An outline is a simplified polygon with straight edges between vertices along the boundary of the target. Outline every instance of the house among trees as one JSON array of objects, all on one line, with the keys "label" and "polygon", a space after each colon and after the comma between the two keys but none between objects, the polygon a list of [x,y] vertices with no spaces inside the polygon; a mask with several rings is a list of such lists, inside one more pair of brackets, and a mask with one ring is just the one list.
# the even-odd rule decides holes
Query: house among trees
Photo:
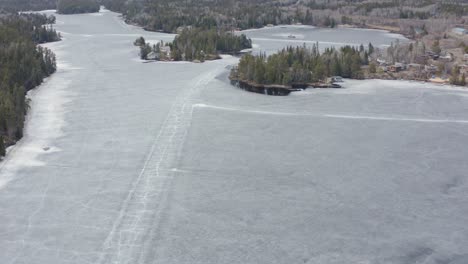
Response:
[{"label": "house among trees", "polygon": [[330,78],[330,80],[332,83],[337,82],[343,82],[343,78],[340,76],[334,76]]},{"label": "house among trees", "polygon": [[425,35],[426,34],[428,33],[425,30],[425,29],[417,27],[415,28],[414,29],[414,36],[417,37],[421,37]]},{"label": "house among trees", "polygon": [[419,55],[414,58],[414,63],[420,64],[423,65],[427,64],[427,62],[430,57],[426,55]]},{"label": "house among trees", "polygon": [[153,51],[148,54],[147,55],[147,60],[159,60],[160,58],[160,54],[154,51]]},{"label": "house among trees", "polygon": [[456,27],[452,29],[452,32],[455,34],[460,35],[464,35],[468,34],[468,30],[464,28],[458,27]]},{"label": "house among trees", "polygon": [[385,60],[381,59],[377,59],[377,61],[380,67],[381,66],[386,66],[387,64],[387,62]]},{"label": "house among trees", "polygon": [[171,50],[170,46],[162,46],[158,49],[160,49],[160,55],[167,57],[165,58],[170,58],[171,56]]},{"label": "house among trees", "polygon": [[464,64],[466,65],[462,65],[459,67],[460,71],[459,69],[460,74],[464,75],[462,74],[468,75],[468,65]]},{"label": "house among trees", "polygon": [[394,65],[390,65],[388,68],[388,71],[393,72],[399,72],[405,69],[405,65],[402,63],[395,63]]},{"label": "house among trees", "polygon": [[413,70],[420,70],[424,67],[423,66],[422,64],[415,63],[411,63],[407,65],[407,68]]},{"label": "house among trees", "polygon": [[334,77],[330,77],[326,78],[326,83],[328,84],[332,84],[340,82],[343,82],[343,78],[339,76],[332,76]]},{"label": "house among trees", "polygon": [[433,73],[437,72],[438,68],[436,66],[432,65],[425,65],[425,66],[424,70],[429,73]]},{"label": "house among trees", "polygon": [[159,45],[162,43],[159,43],[154,46],[153,50],[146,55],[146,60],[170,60],[171,56],[171,51],[170,46],[163,46]]},{"label": "house among trees", "polygon": [[447,52],[447,53],[439,57],[439,59],[445,62],[451,62],[453,59],[452,54]]},{"label": "house among trees", "polygon": [[433,59],[433,60],[437,60],[439,58],[439,54],[436,53],[432,51],[426,51],[426,55]]}]

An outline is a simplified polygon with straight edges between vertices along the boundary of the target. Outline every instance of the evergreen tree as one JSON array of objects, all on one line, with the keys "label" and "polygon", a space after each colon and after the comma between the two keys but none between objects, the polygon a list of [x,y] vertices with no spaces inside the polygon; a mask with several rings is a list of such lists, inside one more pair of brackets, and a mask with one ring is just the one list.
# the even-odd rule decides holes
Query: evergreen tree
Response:
[{"label": "evergreen tree", "polygon": [[439,54],[441,53],[441,49],[440,47],[439,40],[435,40],[433,43],[431,48],[434,53]]},{"label": "evergreen tree", "polygon": [[375,63],[370,63],[369,66],[369,72],[372,73],[376,73],[377,68],[376,67]]},{"label": "evergreen tree", "polygon": [[0,136],[0,157],[4,157],[6,154],[6,149],[4,141],[3,136]]},{"label": "evergreen tree", "polygon": [[309,48],[305,47],[289,47],[285,48],[278,53],[268,56],[261,54],[254,56],[250,54],[244,55],[240,60],[238,66],[231,71],[231,78],[246,81],[254,82],[258,84],[280,84],[289,86],[293,84],[303,84],[318,81],[324,81],[326,77],[337,75],[349,78],[362,78],[362,72],[361,67],[367,61],[361,57],[367,53],[367,50],[360,54],[359,50],[349,46],[345,46],[338,50],[328,47],[322,55],[318,50],[318,43]]},{"label": "evergreen tree", "polygon": [[460,85],[459,80],[460,82],[459,73],[459,68],[458,66],[454,66],[452,69],[451,76],[449,82],[450,80],[450,84],[456,85]]},{"label": "evergreen tree", "polygon": [[371,44],[373,43],[369,43],[369,45],[368,49],[369,55],[372,55],[373,54],[375,49],[373,45]]},{"label": "evergreen tree", "polygon": [[148,59],[148,55],[150,54],[152,50],[151,46],[147,43],[145,44],[140,46],[140,57],[142,60],[146,60]]},{"label": "evergreen tree", "polygon": [[145,37],[140,36],[142,37],[137,38],[134,42],[134,45],[137,46],[141,47],[142,46],[146,44],[146,42],[144,38]]}]

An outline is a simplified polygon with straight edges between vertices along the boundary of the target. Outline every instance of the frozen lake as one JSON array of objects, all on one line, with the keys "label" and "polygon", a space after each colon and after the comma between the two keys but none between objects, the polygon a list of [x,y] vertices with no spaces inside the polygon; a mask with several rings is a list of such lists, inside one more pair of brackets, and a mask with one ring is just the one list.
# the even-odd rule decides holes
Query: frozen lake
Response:
[{"label": "frozen lake", "polygon": [[[201,64],[187,63],[140,63],[134,41],[140,34],[151,40],[172,40],[173,35],[145,32],[138,28],[126,25],[115,13],[102,12],[90,15],[57,16],[57,29],[63,32],[64,41],[48,45],[58,54],[59,70],[45,84],[31,93],[33,99],[25,136],[0,165],[0,263],[21,264],[107,263],[222,264],[320,263],[329,264],[463,264],[468,263],[468,90],[399,81],[347,81],[344,89],[317,89],[294,93],[287,97],[275,97],[246,92],[230,86],[226,78],[229,66],[238,60],[231,57]],[[380,31],[345,29],[332,30],[303,27],[276,27],[249,31],[257,50],[272,52],[291,43],[299,45],[321,41],[321,46],[373,41],[378,45],[386,45],[400,37]]]},{"label": "frozen lake", "polygon": [[404,36],[381,30],[358,29],[352,28],[337,28],[333,29],[327,28],[318,28],[310,26],[300,25],[284,26],[266,27],[259,29],[254,29],[242,31],[246,35],[251,38],[254,44],[253,50],[265,52],[269,54],[288,46],[300,46],[304,45],[309,46],[318,43],[321,50],[327,47],[333,46],[338,48],[342,46],[349,45],[358,46],[362,44],[366,47],[371,42],[375,47],[384,48],[388,46],[393,42],[397,42],[404,43],[409,41]]}]

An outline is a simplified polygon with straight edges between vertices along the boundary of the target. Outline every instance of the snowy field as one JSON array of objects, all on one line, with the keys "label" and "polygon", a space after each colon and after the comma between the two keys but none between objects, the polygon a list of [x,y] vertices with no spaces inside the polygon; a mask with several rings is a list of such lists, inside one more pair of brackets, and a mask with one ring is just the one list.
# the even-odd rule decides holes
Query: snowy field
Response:
[{"label": "snowy field", "polygon": [[[468,147],[468,91],[451,87],[399,81],[346,81],[343,89],[315,89],[294,93],[286,97],[276,97],[246,92],[230,86],[227,80],[228,67],[238,60],[228,56],[221,60],[203,63],[140,63],[134,41],[140,34],[151,40],[169,41],[175,36],[149,32],[124,24],[116,13],[104,12],[97,15],[57,16],[57,29],[63,33],[64,41],[48,45],[58,54],[59,71],[29,95],[33,101],[24,138],[0,165],[0,263],[21,264],[142,264],[153,263],[176,264],[269,264],[273,263],[374,264],[468,264]],[[287,45],[320,42],[324,45],[359,44],[364,39],[373,41],[377,45],[387,45],[401,37],[380,31],[348,29],[329,30],[306,27],[277,27],[247,31],[254,41],[254,49],[270,53]],[[299,36],[293,41],[287,38],[291,33]]]}]

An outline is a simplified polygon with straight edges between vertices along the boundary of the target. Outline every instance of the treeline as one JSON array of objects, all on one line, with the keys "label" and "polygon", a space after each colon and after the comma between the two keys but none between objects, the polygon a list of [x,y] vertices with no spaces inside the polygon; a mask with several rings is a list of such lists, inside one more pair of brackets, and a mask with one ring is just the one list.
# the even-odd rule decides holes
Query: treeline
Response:
[{"label": "treeline", "polygon": [[466,4],[462,5],[461,3],[451,2],[447,1],[447,2],[439,4],[437,7],[437,11],[442,14],[454,14],[458,16],[466,16],[468,13],[468,3],[464,2]]},{"label": "treeline", "polygon": [[215,59],[219,57],[219,53],[228,54],[235,54],[244,49],[251,48],[252,46],[251,40],[247,38],[244,34],[238,36],[231,32],[227,32],[212,30],[190,29],[185,29],[179,35],[175,37],[174,41],[170,44],[172,56],[174,60],[183,60],[187,61],[198,60],[203,61],[206,59]]},{"label": "treeline", "polygon": [[118,3],[118,2],[122,0],[110,0],[106,1],[100,0],[0,0],[0,11],[5,11],[11,13],[21,11],[35,11],[51,9],[57,9],[57,12],[61,14],[68,14],[87,13],[98,12],[100,7],[100,3],[103,2],[110,5],[114,2]]},{"label": "treeline", "polygon": [[414,19],[416,18],[422,20],[427,19],[431,17],[431,14],[428,12],[417,11],[407,10],[400,10],[400,14],[399,18],[404,19]]},{"label": "treeline", "polygon": [[258,28],[270,24],[276,25],[280,24],[303,23],[307,23],[312,21],[310,15],[307,18],[305,13],[288,10],[289,3],[285,3],[275,0],[240,0],[236,1],[226,0],[184,1],[186,0],[151,0],[147,1],[129,0],[103,0],[103,4],[110,9],[124,14],[128,22],[139,24],[148,30],[154,31],[171,32],[176,32],[179,27],[192,26],[197,28],[208,29],[214,28],[227,30],[238,29]]},{"label": "treeline", "polygon": [[57,12],[60,14],[69,14],[90,13],[99,12],[100,6],[100,5],[97,0],[58,0],[57,5]]},{"label": "treeline", "polygon": [[[453,15],[460,17],[466,15],[468,11],[468,6],[465,0],[454,0],[450,1],[442,0],[389,0],[385,1],[363,1],[361,4],[359,0],[354,3],[343,3],[339,5],[339,9],[340,13],[345,13],[349,15],[376,15],[372,13],[385,14],[384,18],[421,19],[438,18]],[[393,11],[399,11],[397,13]]]},{"label": "treeline", "polygon": [[0,0],[0,10],[9,11],[9,12],[26,11],[37,11],[42,10],[55,9],[56,7],[57,0]]},{"label": "treeline", "polygon": [[[60,38],[51,27],[44,27],[45,22],[53,21],[53,18],[47,17],[40,15],[22,15],[11,14],[0,17],[0,126],[0,156],[4,156],[6,146],[13,144],[22,137],[26,111],[29,107],[25,96],[27,91],[42,83],[43,79],[56,71],[56,62],[55,55],[48,49],[36,45],[39,43],[58,40]],[[47,33],[42,33],[44,29]]]},{"label": "treeline", "polygon": [[[461,18],[468,13],[468,4],[462,0],[447,1],[443,0],[394,0],[354,1],[332,0],[283,1],[275,0],[205,0],[197,1],[175,0],[58,0],[58,7],[59,13],[67,14],[91,12],[98,12],[100,4],[105,5],[110,10],[122,13],[128,22],[137,24],[150,31],[176,32],[178,27],[189,26],[206,29],[210,29],[214,27],[226,29],[245,29],[262,27],[269,24],[274,25],[300,23],[308,25],[334,27],[340,23],[343,16],[347,19],[344,24],[351,24],[362,25],[368,18],[409,19],[423,20],[434,18],[445,18],[454,16]],[[55,8],[55,0],[0,0],[0,9],[33,10]]]},{"label": "treeline", "polygon": [[11,32],[11,34],[16,34],[27,38],[38,44],[43,43],[58,41],[61,37],[59,33],[53,28],[53,24],[55,24],[56,19],[54,15],[48,16],[43,14],[31,13],[23,13],[20,15],[10,15],[5,19],[2,20],[2,23],[6,26],[11,28],[15,28],[16,32],[17,33]]},{"label": "treeline", "polygon": [[421,20],[451,16],[460,17],[467,13],[468,5],[461,0],[448,3],[443,0],[419,0],[353,1],[331,0],[288,1],[270,0],[203,0],[199,1],[169,0],[101,0],[102,4],[114,11],[123,13],[128,22],[137,24],[151,31],[158,31],[175,33],[179,27],[190,26],[205,29],[217,28],[226,30],[237,29],[259,28],[270,24],[274,25],[299,23],[317,26],[334,27],[341,23],[361,25],[365,24],[367,19],[371,17],[381,19],[385,18],[394,19],[400,18]]},{"label": "treeline", "polygon": [[253,82],[257,84],[290,86],[293,84],[305,84],[315,82],[323,82],[327,77],[336,76],[359,79],[363,77],[362,73],[361,66],[369,63],[368,59],[369,55],[373,50],[371,43],[366,50],[362,44],[359,48],[348,46],[343,47],[339,49],[332,48],[328,48],[322,53],[319,52],[318,44],[314,44],[311,48],[305,46],[299,47],[289,47],[282,50],[278,53],[267,56],[263,54],[257,55],[252,55],[248,54],[242,57],[237,67],[233,68],[231,74],[231,78],[239,80]]},{"label": "treeline", "polygon": [[236,35],[232,32],[227,32],[214,30],[205,30],[193,28],[186,28],[178,35],[177,35],[172,43],[158,43],[152,46],[141,37],[136,40],[134,44],[140,47],[140,55],[142,59],[160,60],[191,61],[201,61],[218,59],[220,54],[238,54],[241,50],[251,48],[252,46],[251,40],[247,38],[244,34],[240,35]]},{"label": "treeline", "polygon": [[457,65],[455,65],[452,69],[451,75],[449,80],[450,84],[454,85],[465,86],[466,84],[466,77],[465,73],[461,74],[460,73],[460,67]]}]

